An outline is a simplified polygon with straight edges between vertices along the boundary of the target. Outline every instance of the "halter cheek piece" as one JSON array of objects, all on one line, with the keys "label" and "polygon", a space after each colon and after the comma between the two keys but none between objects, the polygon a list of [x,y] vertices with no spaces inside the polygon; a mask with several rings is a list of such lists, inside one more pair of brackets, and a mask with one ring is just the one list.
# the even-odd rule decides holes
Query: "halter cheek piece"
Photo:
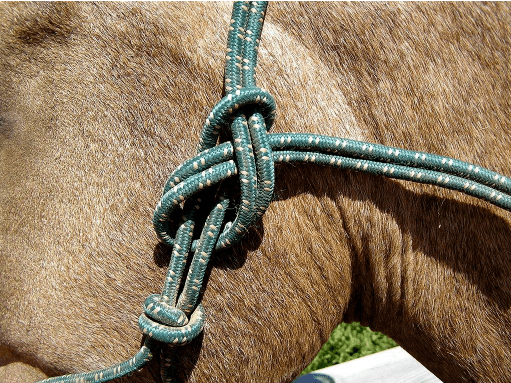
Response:
[{"label": "halter cheek piece", "polygon": [[[229,29],[224,86],[227,95],[215,106],[205,122],[200,140],[197,156],[185,162],[174,171],[167,181],[153,217],[154,228],[160,240],[173,248],[172,255],[162,293],[149,296],[144,303],[144,312],[139,319],[139,327],[146,336],[144,344],[134,357],[104,370],[47,379],[43,382],[105,382],[134,372],[148,362],[159,349],[160,342],[175,344],[185,344],[193,340],[203,329],[205,316],[203,306],[198,301],[207,265],[213,251],[231,246],[240,240],[246,232],[265,212],[273,195],[275,162],[292,162],[313,163],[354,170],[400,179],[431,184],[459,191],[485,200],[507,210],[511,210],[510,185],[509,178],[478,166],[446,157],[335,137],[298,133],[267,134],[275,118],[275,101],[269,93],[255,86],[254,77],[258,48],[267,2],[235,2]],[[231,222],[224,222],[226,210],[234,203],[229,189],[222,186],[222,182],[234,176],[239,176],[240,195],[236,218]],[[162,381],[173,382],[170,358],[162,358]],[[199,239],[195,239],[197,214],[199,210],[208,212]],[[219,185],[213,203],[203,203],[203,190]],[[183,280],[188,255],[192,251],[193,257],[181,294],[177,296]],[[232,137],[230,141],[218,144],[220,131]],[[181,216],[177,231],[172,218],[176,214]]]}]

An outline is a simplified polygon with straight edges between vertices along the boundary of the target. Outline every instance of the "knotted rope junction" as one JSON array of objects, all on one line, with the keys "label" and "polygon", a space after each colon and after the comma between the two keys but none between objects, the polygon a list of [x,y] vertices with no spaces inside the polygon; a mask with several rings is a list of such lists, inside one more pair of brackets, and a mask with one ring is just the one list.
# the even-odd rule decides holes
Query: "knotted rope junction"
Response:
[{"label": "knotted rope junction", "polygon": [[[174,171],[165,185],[162,197],[155,210],[153,224],[160,240],[173,248],[172,255],[162,293],[149,296],[144,303],[144,312],[139,319],[139,327],[147,336],[143,346],[133,358],[103,370],[48,379],[43,382],[105,382],[134,372],[148,362],[159,349],[160,342],[182,344],[190,342],[201,332],[204,325],[204,308],[198,301],[207,265],[213,251],[228,247],[239,241],[245,233],[265,212],[273,196],[275,162],[307,162],[387,176],[393,178],[431,184],[459,191],[485,200],[507,210],[511,210],[510,179],[481,167],[446,157],[346,139],[309,134],[267,134],[275,118],[275,102],[270,94],[256,86],[254,78],[258,46],[267,2],[235,2],[229,32],[225,71],[225,97],[215,106],[205,122],[200,140],[197,156],[185,162]],[[204,203],[202,191],[238,175],[241,197],[234,222],[224,222],[226,209],[234,203],[227,188],[218,187],[213,205]],[[193,240],[199,211],[210,208],[199,238]],[[162,381],[172,382],[172,372],[169,368],[170,359],[162,359]],[[179,297],[188,255],[193,252],[193,259]],[[220,131],[233,137],[230,141],[218,144]],[[182,216],[177,232],[172,218],[176,214]]]}]

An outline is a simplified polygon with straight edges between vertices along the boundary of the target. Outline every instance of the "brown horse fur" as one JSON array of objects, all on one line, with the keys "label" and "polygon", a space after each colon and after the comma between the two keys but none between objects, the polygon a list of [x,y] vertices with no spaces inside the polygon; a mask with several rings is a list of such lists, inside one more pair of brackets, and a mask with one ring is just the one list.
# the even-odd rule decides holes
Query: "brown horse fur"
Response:
[{"label": "brown horse fur", "polygon": [[[136,323],[145,296],[160,292],[171,251],[158,243],[150,221],[165,179],[178,164],[194,155],[202,122],[222,94],[224,51],[232,4],[118,3],[2,3],[0,13],[0,183],[1,187],[0,298],[1,380],[31,382],[40,377],[101,368],[134,355],[142,339]],[[178,350],[175,362],[182,382],[289,382],[308,364],[338,322],[358,321],[393,338],[444,382],[511,382],[511,215],[484,202],[452,191],[312,165],[278,165],[275,199],[261,222],[234,249],[214,254],[203,299],[208,316],[204,333],[192,343]],[[510,175],[511,10],[508,4],[403,4],[271,3],[263,31],[257,82],[272,93],[279,104],[275,132],[298,131],[353,138],[459,158]],[[158,358],[146,368],[121,382],[157,382]]]}]

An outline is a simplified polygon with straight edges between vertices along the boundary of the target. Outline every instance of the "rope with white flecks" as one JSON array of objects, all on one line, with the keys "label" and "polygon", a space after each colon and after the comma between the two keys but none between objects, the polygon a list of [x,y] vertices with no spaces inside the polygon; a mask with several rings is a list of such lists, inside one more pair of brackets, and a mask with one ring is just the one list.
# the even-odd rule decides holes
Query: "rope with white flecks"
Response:
[{"label": "rope with white flecks", "polygon": [[[143,346],[133,358],[103,370],[48,379],[43,382],[104,382],[132,373],[149,361],[158,350],[160,343],[183,344],[190,342],[201,332],[204,324],[204,309],[198,302],[207,265],[213,251],[228,247],[239,241],[246,232],[265,212],[272,198],[274,183],[274,162],[307,162],[387,176],[393,178],[437,185],[478,197],[507,210],[511,210],[511,188],[509,178],[478,166],[446,157],[346,139],[309,134],[288,133],[284,134],[267,134],[275,118],[275,102],[270,94],[256,86],[254,77],[259,39],[263,25],[266,2],[253,2],[234,3],[228,39],[224,84],[226,96],[214,107],[203,128],[197,156],[185,162],[174,171],[164,187],[163,195],[155,210],[153,222],[157,236],[173,250],[162,294],[149,296],[144,303],[144,311],[139,320],[139,327],[147,336]],[[204,191],[236,175],[239,175],[240,201],[234,222],[224,222],[226,211],[234,202],[227,188],[218,187],[213,205],[204,203],[208,198]],[[194,240],[197,212],[208,208],[209,212],[199,238]],[[173,375],[168,358],[162,362],[162,381],[173,382]],[[182,281],[189,252],[194,252],[186,279]],[[220,132],[232,134],[231,141],[218,144]],[[176,232],[172,217],[180,215],[180,223]]]}]

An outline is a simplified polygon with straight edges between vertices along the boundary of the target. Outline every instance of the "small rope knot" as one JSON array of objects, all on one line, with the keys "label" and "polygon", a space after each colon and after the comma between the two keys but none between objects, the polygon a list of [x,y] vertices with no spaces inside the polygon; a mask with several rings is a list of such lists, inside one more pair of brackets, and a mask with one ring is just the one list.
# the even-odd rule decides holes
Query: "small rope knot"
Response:
[{"label": "small rope knot", "polygon": [[189,319],[182,310],[176,307],[172,306],[170,298],[164,295],[154,294],[145,299],[144,306],[144,312],[139,318],[139,327],[143,333],[156,340],[167,343],[178,344],[185,344],[192,340],[196,335],[201,332],[204,324],[204,311],[201,304],[199,304]]}]

